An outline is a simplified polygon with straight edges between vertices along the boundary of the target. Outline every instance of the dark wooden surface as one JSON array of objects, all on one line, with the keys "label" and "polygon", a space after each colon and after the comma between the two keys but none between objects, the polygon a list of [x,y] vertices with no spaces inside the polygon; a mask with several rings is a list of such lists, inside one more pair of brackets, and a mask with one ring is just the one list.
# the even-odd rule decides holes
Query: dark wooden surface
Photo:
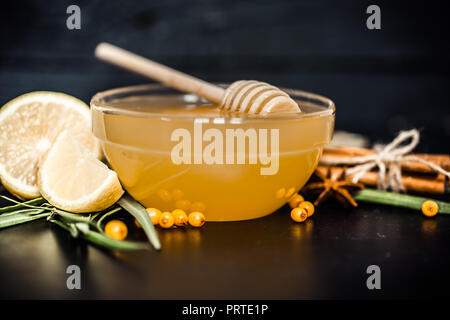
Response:
[{"label": "dark wooden surface", "polygon": [[[423,218],[420,213],[405,209],[362,204],[356,210],[346,210],[331,202],[323,207],[305,224],[291,222],[288,207],[263,218],[246,222],[209,223],[199,229],[158,230],[162,245],[162,251],[124,253],[103,251],[80,240],[73,240],[68,233],[43,221],[34,222],[0,231],[0,298],[61,298],[190,299],[267,299],[358,298],[417,298],[450,297],[447,289],[450,284],[449,268],[450,218],[444,215],[431,220]],[[81,266],[82,289],[70,291],[66,286],[66,267],[73,264]],[[381,290],[369,291],[366,286],[366,267],[374,264],[381,267]],[[131,239],[144,239],[143,234],[124,212],[113,218],[123,219],[129,227]]]}]

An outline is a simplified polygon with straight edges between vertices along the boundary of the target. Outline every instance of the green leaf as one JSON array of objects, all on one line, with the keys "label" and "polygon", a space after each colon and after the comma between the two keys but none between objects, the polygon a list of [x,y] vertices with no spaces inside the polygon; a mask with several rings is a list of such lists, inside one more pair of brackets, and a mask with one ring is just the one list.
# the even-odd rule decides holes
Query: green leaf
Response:
[{"label": "green leaf", "polygon": [[17,213],[12,215],[8,215],[6,216],[0,215],[0,229],[24,223],[43,218],[47,217],[51,214],[50,212],[46,212],[38,214],[29,214],[25,213],[21,212],[23,213]]},{"label": "green leaf", "polygon": [[55,208],[54,207],[52,212],[66,219],[67,220],[74,222],[83,222],[88,223],[90,220],[90,216],[85,216],[81,214],[77,214],[71,213],[61,210]]},{"label": "green leaf", "polygon": [[[432,199],[404,194],[397,193],[366,188],[359,191],[355,194],[354,199],[357,201],[369,202],[394,206],[404,207],[417,210],[421,210],[423,202],[427,201]],[[450,214],[450,203],[442,202],[444,201],[432,200],[436,202],[439,208],[438,214]]]},{"label": "green leaf", "polygon": [[70,233],[71,232],[71,228],[66,224],[58,220],[52,218],[52,219],[47,220],[57,225],[63,229]]},{"label": "green leaf", "polygon": [[[43,198],[39,198],[23,202],[20,202],[10,198],[0,195],[3,198],[16,204],[11,206],[0,208],[0,229],[20,224],[47,217],[49,221],[59,226],[69,233],[75,238],[80,236],[88,241],[105,248],[113,250],[138,250],[149,249],[149,245],[143,242],[127,241],[121,241],[115,240],[102,233],[90,230],[90,225],[96,226],[92,220],[100,213],[95,214],[94,217],[77,214],[72,213],[57,209],[52,206],[47,204]],[[99,221],[100,223],[106,217],[120,210],[122,208],[115,208],[103,215]],[[44,206],[36,206],[44,204]],[[60,219],[56,219],[57,215]]]},{"label": "green leaf", "polygon": [[23,202],[19,202],[5,196],[0,196],[0,197],[16,204],[11,206],[0,208],[0,213],[13,211],[17,209],[24,208],[24,207],[36,209],[39,205],[43,204],[46,201],[43,197],[30,200]]},{"label": "green leaf", "polygon": [[96,225],[97,230],[102,233],[104,233],[104,231],[101,227],[101,223],[106,217],[111,215],[116,212],[121,210],[122,208],[118,207],[120,208],[116,208],[112,210],[111,210],[103,215],[97,222]]},{"label": "green leaf", "polygon": [[115,240],[101,233],[90,230],[87,233],[82,233],[82,237],[91,242],[103,247],[113,250],[148,250],[149,247],[147,243],[141,242],[130,241],[122,240]]},{"label": "green leaf", "polygon": [[101,214],[101,212],[96,212],[98,213],[93,214],[90,219],[91,222],[94,221],[97,216]]},{"label": "green leaf", "polygon": [[75,225],[76,224],[71,223],[67,223],[68,227],[69,227],[69,231],[71,235],[73,238],[77,238],[79,234],[80,233],[78,229]]},{"label": "green leaf", "polygon": [[115,240],[101,233],[89,230],[89,224],[85,223],[66,223],[59,220],[53,219],[48,220],[57,225],[63,229],[69,232],[73,236],[71,231],[73,226],[80,232],[75,236],[80,236],[84,239],[101,247],[112,250],[130,251],[135,250],[145,250],[149,249],[148,244],[143,242],[124,241]]},{"label": "green leaf", "polygon": [[84,223],[78,222],[79,223],[75,223],[75,227],[82,233],[84,234],[88,232],[89,230],[89,225],[88,223]]},{"label": "green leaf", "polygon": [[38,214],[42,213],[46,211],[45,209],[33,209],[27,208],[29,209],[15,210],[17,211],[8,212],[0,214],[0,217],[4,217],[11,216],[17,214],[26,214],[31,215]]},{"label": "green leaf", "polygon": [[144,207],[135,200],[130,196],[126,193],[117,203],[124,209],[134,216],[141,225],[148,238],[150,242],[156,250],[160,250],[161,246],[159,239],[150,217]]}]

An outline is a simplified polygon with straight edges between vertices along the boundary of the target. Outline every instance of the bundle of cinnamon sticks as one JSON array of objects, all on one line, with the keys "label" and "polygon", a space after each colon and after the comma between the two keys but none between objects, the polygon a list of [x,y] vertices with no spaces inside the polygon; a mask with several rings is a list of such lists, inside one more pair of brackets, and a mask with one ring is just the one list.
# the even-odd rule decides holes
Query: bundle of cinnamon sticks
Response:
[{"label": "bundle of cinnamon sticks", "polygon": [[[402,173],[402,182],[406,191],[419,193],[444,194],[446,190],[446,178],[443,174],[437,173],[428,166],[419,162],[405,161],[401,163]],[[357,157],[372,155],[377,152],[373,150],[364,148],[344,147],[325,147],[323,153],[323,157],[338,159],[340,158]],[[446,171],[450,170],[450,155],[440,154],[410,154],[439,166]],[[358,181],[368,186],[377,186],[378,182],[378,171],[368,171]],[[345,177],[351,179],[351,174]],[[325,164],[319,164],[322,166]]]}]

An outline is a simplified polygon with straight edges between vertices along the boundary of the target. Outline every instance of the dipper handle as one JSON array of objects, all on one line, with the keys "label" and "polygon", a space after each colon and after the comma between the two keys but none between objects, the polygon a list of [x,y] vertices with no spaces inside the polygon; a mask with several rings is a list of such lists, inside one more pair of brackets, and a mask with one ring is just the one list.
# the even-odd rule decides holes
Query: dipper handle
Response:
[{"label": "dipper handle", "polygon": [[125,50],[107,43],[101,43],[96,47],[95,54],[99,59],[151,78],[167,85],[185,92],[192,93],[204,98],[218,105],[221,109],[236,112],[255,114],[280,113],[292,113],[301,112],[300,107],[289,95],[278,88],[270,85],[266,83],[252,80],[248,81],[240,80],[231,84],[226,90],[222,88],[186,74]]},{"label": "dipper handle", "polygon": [[121,67],[153,79],[172,87],[188,93],[193,93],[214,103],[220,105],[225,92],[223,88],[217,86],[204,81],[168,67],[113,45],[106,43],[100,43],[96,48],[95,53],[96,57],[107,62]]}]

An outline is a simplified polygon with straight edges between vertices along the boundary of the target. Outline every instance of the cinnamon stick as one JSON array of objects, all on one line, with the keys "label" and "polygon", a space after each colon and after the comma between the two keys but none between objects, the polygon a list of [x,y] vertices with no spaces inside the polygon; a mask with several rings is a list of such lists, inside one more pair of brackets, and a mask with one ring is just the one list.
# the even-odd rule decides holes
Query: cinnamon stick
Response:
[{"label": "cinnamon stick", "polygon": [[[406,191],[422,193],[439,194],[444,194],[446,185],[445,176],[440,174],[436,177],[424,175],[420,176],[414,176],[406,174],[402,174],[402,182],[404,187]],[[377,186],[378,182],[378,173],[374,171],[368,171],[360,178],[359,182],[365,185],[370,186]],[[341,167],[330,167],[322,165],[319,165],[316,170],[321,176],[325,175],[329,167],[331,171],[336,168],[343,168]],[[354,175],[346,175],[346,179],[352,179]]]},{"label": "cinnamon stick", "polygon": [[[406,191],[411,191],[420,193],[441,194],[445,194],[445,179],[426,178],[422,177],[416,177],[409,175],[402,175],[402,183]],[[365,185],[370,186],[376,186],[378,183],[378,173],[371,171],[364,174],[359,181]],[[347,175],[350,180],[354,175]]]},{"label": "cinnamon stick", "polygon": [[[357,157],[371,155],[377,153],[373,150],[364,148],[344,147],[325,147],[323,153],[322,157],[332,158],[339,159],[337,158]],[[430,162],[443,168],[444,170],[449,171],[450,169],[450,155],[442,154],[410,154],[422,159]],[[409,161],[405,161],[401,163],[402,170],[413,172],[431,173],[435,172],[431,168],[424,164],[417,162]]]}]

